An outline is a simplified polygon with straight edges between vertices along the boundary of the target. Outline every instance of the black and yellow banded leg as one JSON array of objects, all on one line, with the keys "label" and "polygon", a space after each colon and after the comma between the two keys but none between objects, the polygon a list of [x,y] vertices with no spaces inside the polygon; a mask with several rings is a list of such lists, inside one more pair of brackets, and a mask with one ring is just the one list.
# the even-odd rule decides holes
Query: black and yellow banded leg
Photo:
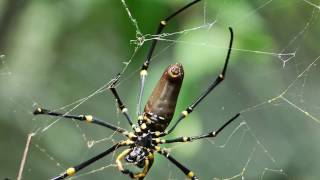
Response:
[{"label": "black and yellow banded leg", "polygon": [[122,113],[126,118],[128,122],[132,127],[133,123],[128,113],[128,110],[121,100],[119,95],[115,87],[116,84],[120,77],[120,74],[118,74],[114,81],[112,83],[109,88],[114,96],[118,105],[118,107]]},{"label": "black and yellow banded leg", "polygon": [[91,115],[70,115],[57,112],[41,108],[36,108],[36,110],[32,113],[35,115],[45,115],[61,117],[68,119],[72,119],[85,122],[94,124],[108,128],[114,131],[122,134],[130,138],[129,136],[133,137],[134,135],[129,133],[128,131],[122,128],[111,124],[107,122],[96,118]]},{"label": "black and yellow banded leg", "polygon": [[88,160],[83,162],[80,164],[73,167],[68,168],[65,172],[58,176],[51,179],[52,180],[61,180],[71,176],[75,174],[84,168],[95,162],[100,159],[108,155],[109,154],[122,146],[126,146],[126,144],[123,140],[123,142],[120,142],[114,145],[110,148],[94,157]]},{"label": "black and yellow banded leg", "polygon": [[153,164],[154,160],[154,156],[151,152],[148,157],[145,158],[145,164],[142,172],[134,174],[131,178],[141,180],[143,180],[145,176],[146,176]]},{"label": "black and yellow banded leg", "polygon": [[127,149],[122,152],[122,153],[118,155],[116,159],[116,163],[118,170],[124,174],[130,175],[128,176],[133,179],[143,180],[145,176],[146,176],[152,165],[154,160],[154,156],[153,153],[149,153],[149,155],[145,158],[144,162],[144,166],[143,171],[138,173],[134,173],[128,169],[124,169],[121,161],[125,158],[125,156],[129,154],[131,150],[132,149]]},{"label": "black and yellow banded leg", "polygon": [[230,39],[228,51],[222,71],[218,76],[215,81],[213,81],[205,91],[189,106],[183,111],[181,113],[174,125],[173,124],[172,128],[167,131],[160,136],[163,136],[171,133],[181,121],[182,120],[191,113],[200,102],[216,87],[225,79],[228,63],[230,58],[233,40],[233,31],[231,27],[229,27],[230,35]]},{"label": "black and yellow banded leg", "polygon": [[[146,59],[143,64],[141,68],[140,75],[140,90],[138,99],[137,114],[139,116],[141,116],[142,113],[141,108],[141,104],[144,91],[144,86],[147,75],[147,71],[153,54],[158,41],[158,38],[154,38],[152,41],[152,43],[147,55]],[[198,2],[202,1],[200,0],[194,0],[173,13],[167,17],[163,20],[161,20],[159,24],[155,35],[157,35],[161,34],[161,33],[169,21],[176,16],[182,12]]]},{"label": "black and yellow banded leg", "polygon": [[163,139],[158,138],[154,138],[154,142],[155,141],[159,144],[173,143],[180,142],[189,142],[200,139],[207,138],[215,137],[226,127],[232,122],[239,117],[240,113],[239,113],[230,119],[215,131],[209,132],[209,133],[197,136],[185,137],[180,137],[172,139],[165,140]]},{"label": "black and yellow banded leg", "polygon": [[124,174],[129,174],[132,173],[128,170],[123,168],[123,165],[121,161],[125,158],[124,157],[130,153],[131,149],[127,149],[125,150],[118,155],[116,159],[116,163],[118,170]]},{"label": "black and yellow banded leg", "polygon": [[159,153],[165,157],[181,170],[189,179],[194,180],[199,180],[194,173],[194,172],[191,171],[186,167],[179,162],[174,158],[166,151],[162,149],[161,149],[157,151]]}]

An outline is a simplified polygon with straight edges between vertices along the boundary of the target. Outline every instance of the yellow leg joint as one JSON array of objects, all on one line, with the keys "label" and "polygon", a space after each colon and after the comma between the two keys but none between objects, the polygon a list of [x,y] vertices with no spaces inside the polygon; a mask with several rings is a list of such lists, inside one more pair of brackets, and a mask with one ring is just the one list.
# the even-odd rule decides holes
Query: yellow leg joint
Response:
[{"label": "yellow leg joint", "polygon": [[219,78],[224,79],[224,77],[222,73],[221,75],[220,73]]},{"label": "yellow leg joint", "polygon": [[155,146],[155,150],[158,152],[162,149],[158,146]]},{"label": "yellow leg joint", "polygon": [[151,124],[152,122],[150,119],[146,118],[145,119],[145,120],[147,124]]},{"label": "yellow leg joint", "polygon": [[134,144],[134,141],[132,141],[129,139],[126,140],[121,142],[121,145],[129,145]]},{"label": "yellow leg joint", "polygon": [[37,108],[36,111],[36,112],[41,113],[42,111],[42,109],[41,108]]},{"label": "yellow leg joint", "polygon": [[146,176],[146,174],[144,173],[137,173],[139,174],[135,174],[133,178],[136,179],[138,179]]},{"label": "yellow leg joint", "polygon": [[138,118],[138,120],[143,120],[143,116],[141,115],[139,115]]},{"label": "yellow leg joint", "polygon": [[153,160],[154,158],[154,154],[153,153],[149,153],[148,158],[148,159]]},{"label": "yellow leg joint", "polygon": [[145,123],[142,123],[140,127],[141,127],[142,130],[146,129],[147,127]]},{"label": "yellow leg joint", "polygon": [[155,134],[158,138],[159,137],[161,133],[158,131],[156,131]]},{"label": "yellow leg joint", "polygon": [[147,76],[147,70],[141,70],[140,72],[140,76]]},{"label": "yellow leg joint", "polygon": [[158,143],[158,145],[161,141],[161,139],[159,138],[155,138],[156,143]]},{"label": "yellow leg joint", "polygon": [[120,111],[123,113],[129,112],[128,111],[128,109],[126,108],[124,108]]},{"label": "yellow leg joint", "polygon": [[191,170],[187,175],[189,178],[193,178],[194,176],[194,174]]},{"label": "yellow leg joint", "polygon": [[86,122],[91,123],[93,120],[93,116],[89,115],[85,115],[85,118]]},{"label": "yellow leg joint", "polygon": [[116,159],[116,164],[119,171],[123,171],[124,170],[123,166],[121,162],[122,158],[123,160],[124,158],[130,151],[130,149],[128,149],[124,150],[121,154],[119,154]]},{"label": "yellow leg joint", "polygon": [[187,137],[183,137],[183,141],[186,142],[188,141],[188,138]]},{"label": "yellow leg joint", "polygon": [[136,137],[133,132],[129,132],[128,136],[131,140],[133,137]]},{"label": "yellow leg joint", "polygon": [[141,132],[141,128],[137,127],[133,130],[135,130],[135,132],[140,133]]},{"label": "yellow leg joint", "polygon": [[186,111],[182,111],[182,113],[184,116],[184,117],[188,116],[189,112],[188,114],[188,111],[184,110]]},{"label": "yellow leg joint", "polygon": [[71,176],[75,174],[76,172],[75,168],[71,167],[72,168],[69,168],[66,170],[66,174],[69,176]]}]

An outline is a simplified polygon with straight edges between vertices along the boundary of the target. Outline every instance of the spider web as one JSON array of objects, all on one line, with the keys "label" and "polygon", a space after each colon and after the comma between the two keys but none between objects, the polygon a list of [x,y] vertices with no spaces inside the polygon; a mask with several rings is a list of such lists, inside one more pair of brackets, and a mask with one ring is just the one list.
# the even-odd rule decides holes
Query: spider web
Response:
[{"label": "spider web", "polygon": [[[70,114],[93,114],[121,127],[129,128],[121,114],[117,113],[113,98],[106,90],[114,75],[119,72],[124,74],[117,88],[128,106],[133,118],[137,100],[138,84],[138,72],[151,40],[158,39],[160,42],[152,59],[145,95],[149,94],[166,65],[178,61],[184,65],[186,74],[182,91],[178,101],[177,112],[185,108],[208,84],[221,70],[229,42],[227,27],[232,26],[235,32],[235,41],[226,80],[177,128],[171,137],[201,134],[213,130],[235,114],[241,111],[241,116],[236,122],[229,126],[216,138],[191,143],[166,146],[173,156],[203,179],[317,179],[320,175],[318,171],[320,165],[318,156],[320,148],[317,142],[320,122],[318,91],[320,87],[317,79],[319,72],[318,64],[320,57],[317,48],[313,46],[319,26],[320,1],[297,0],[288,2],[271,0],[237,1],[230,0],[218,2],[204,1],[193,7],[174,20],[160,36],[153,33],[159,20],[186,2],[149,2],[143,1],[138,5],[125,0],[113,6],[118,8],[114,15],[126,20],[124,26],[109,16],[99,22],[111,21],[99,27],[107,32],[101,32],[93,28],[96,37],[115,30],[111,25],[131,29],[130,40],[123,43],[116,39],[89,40],[94,36],[85,31],[79,34],[87,37],[81,53],[72,46],[73,41],[67,48],[72,53],[62,52],[61,56],[69,61],[58,60],[48,44],[21,44],[19,48],[12,50],[9,61],[4,55],[0,56],[0,78],[7,86],[1,88],[4,105],[2,112],[3,124],[8,130],[3,132],[5,138],[4,145],[12,161],[19,162],[0,169],[1,174],[7,177],[22,179],[48,179],[68,168],[101,152],[119,140],[121,136],[99,127],[52,117],[33,117],[32,110],[39,106]],[[114,160],[119,150],[94,164],[70,179],[104,179],[108,177],[115,179],[129,179],[116,170]],[[157,157],[154,165],[146,179],[185,179],[184,175],[173,165],[162,157]],[[70,35],[69,29],[62,33],[57,29],[65,22],[55,20],[47,27],[34,33],[22,23],[21,31],[30,36],[49,41],[57,38],[59,34]],[[55,11],[42,4],[35,4],[26,10],[26,14],[40,24],[58,15]],[[75,13],[90,14],[90,10],[84,6],[98,7],[109,3],[80,4]],[[156,9],[164,9],[158,17],[145,16]],[[104,46],[112,47],[107,57],[101,58],[105,51]],[[37,53],[39,60],[31,64],[26,63]],[[136,10],[141,4],[147,8],[145,14]],[[20,42],[28,42],[28,36],[22,36]],[[10,143],[10,139],[19,144],[18,149]],[[86,18],[74,15],[73,21]],[[150,23],[150,30],[142,24]],[[82,42],[79,36],[70,36]],[[42,13],[44,19],[34,12]],[[272,16],[282,14],[283,18]],[[39,36],[45,32],[51,35]],[[30,70],[25,65],[34,66]],[[93,54],[91,45],[96,49]],[[92,54],[83,58],[83,54]],[[302,20],[295,20],[298,15]],[[118,50],[112,46],[120,46]],[[13,147],[18,150],[13,152]]]}]

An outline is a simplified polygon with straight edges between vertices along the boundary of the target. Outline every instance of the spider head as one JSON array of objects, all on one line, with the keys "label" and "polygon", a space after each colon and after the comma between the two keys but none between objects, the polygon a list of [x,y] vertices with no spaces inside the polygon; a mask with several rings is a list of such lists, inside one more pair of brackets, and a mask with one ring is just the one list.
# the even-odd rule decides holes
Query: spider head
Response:
[{"label": "spider head", "polygon": [[150,133],[149,132],[147,133],[143,133],[142,135],[138,135],[138,136],[135,142],[136,146],[141,146],[146,147],[148,147],[146,148],[151,147],[152,143],[152,137]]},{"label": "spider head", "polygon": [[134,147],[131,151],[125,158],[125,160],[129,163],[133,163],[137,165],[137,166],[141,168],[144,167],[145,162],[144,161],[145,157],[149,154],[148,153],[143,147]]}]

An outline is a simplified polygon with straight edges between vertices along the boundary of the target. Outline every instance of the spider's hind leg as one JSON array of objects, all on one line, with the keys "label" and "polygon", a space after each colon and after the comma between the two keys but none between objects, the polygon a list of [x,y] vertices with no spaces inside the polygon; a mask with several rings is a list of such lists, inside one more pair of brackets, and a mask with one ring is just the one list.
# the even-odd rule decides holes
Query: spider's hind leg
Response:
[{"label": "spider's hind leg", "polygon": [[[159,40],[158,38],[154,38],[151,43],[151,46],[148,52],[146,59],[143,64],[140,71],[140,89],[138,99],[137,111],[137,115],[140,116],[142,115],[142,109],[141,107],[142,99],[144,91],[144,87],[148,72],[149,65],[151,60],[156,46]],[[193,0],[193,1],[187,4],[165,18],[166,19],[161,20],[159,24],[155,35],[157,36],[161,34],[166,26],[170,21],[172,19],[182,12],[183,12],[190,7],[197,3],[201,1],[202,0]]]}]

